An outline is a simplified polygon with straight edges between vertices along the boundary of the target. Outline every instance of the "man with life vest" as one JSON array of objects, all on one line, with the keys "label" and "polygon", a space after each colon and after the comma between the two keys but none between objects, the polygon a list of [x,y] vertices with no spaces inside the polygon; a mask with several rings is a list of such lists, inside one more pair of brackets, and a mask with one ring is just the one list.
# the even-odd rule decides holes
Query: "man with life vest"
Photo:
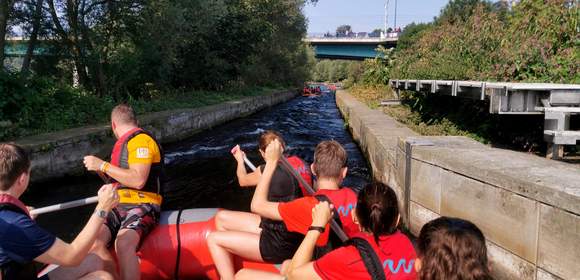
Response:
[{"label": "man with life vest", "polygon": [[[257,245],[250,258],[256,261],[271,263],[280,263],[292,256],[303,238],[301,234],[288,231],[282,222],[264,218],[252,213],[236,211],[223,210],[217,213],[215,220],[217,232],[212,233],[208,238],[209,249],[216,247],[235,249],[242,244],[233,241],[230,237],[242,235],[246,237]],[[301,197],[307,194],[305,188],[289,171],[280,166],[273,172],[272,185],[268,193],[268,200],[279,202],[287,202]],[[240,186],[244,187],[257,186],[265,167],[261,165],[253,173],[248,173],[244,165],[244,153],[237,145],[232,151],[237,163],[237,175]],[[309,169],[302,159],[296,156],[286,157],[292,167],[308,184],[312,184],[312,177]],[[259,151],[264,158],[266,148],[271,141],[277,140],[284,145],[284,141],[279,133],[272,131],[265,131],[259,137]]]},{"label": "man with life vest", "polygon": [[102,172],[110,179],[116,187],[120,198],[120,203],[109,215],[106,222],[106,226],[102,228],[101,235],[95,245],[94,251],[109,264],[109,269],[113,271],[114,261],[106,247],[114,240],[115,249],[122,279],[140,279],[139,261],[136,253],[141,242],[145,237],[158,224],[161,208],[164,179],[164,157],[161,147],[152,135],[139,128],[135,114],[132,108],[126,105],[117,105],[111,113],[111,125],[114,135],[118,139],[114,146],[111,156],[111,162],[106,162],[94,156],[85,156],[84,163],[88,171]]},{"label": "man with life vest", "polygon": [[[275,139],[267,147],[265,153],[266,163],[252,200],[251,210],[263,218],[281,222],[288,231],[299,234],[302,238],[307,233],[312,222],[311,213],[312,209],[318,202],[317,197],[307,196],[287,202],[276,202],[268,200],[268,195],[273,176],[276,171],[279,159],[282,155],[283,147],[279,140]],[[316,195],[325,195],[339,210],[340,221],[347,236],[352,236],[360,231],[350,218],[350,212],[356,205],[356,193],[349,188],[339,188],[347,172],[346,161],[347,154],[343,147],[335,141],[323,141],[315,149],[314,162],[311,166],[312,173],[318,178]],[[212,237],[212,233],[208,238],[208,243],[211,254],[221,279],[233,279],[235,274],[232,254],[252,260],[260,260],[260,240],[251,234],[238,232],[218,240]],[[323,247],[327,245],[329,234],[328,226],[317,242],[318,246]]]},{"label": "man with life vest", "polygon": [[58,269],[40,278],[42,279],[113,279],[111,275],[98,269],[102,264],[96,256],[87,256],[91,247],[96,239],[101,226],[107,215],[115,206],[118,202],[118,197],[112,185],[105,185],[98,192],[98,202],[95,211],[85,226],[71,244],[67,243],[57,238],[36,224],[25,206],[18,198],[27,190],[30,178],[30,161],[26,152],[17,145],[0,143],[0,280],[18,280],[37,279],[37,271],[33,261],[48,264],[55,264],[68,267],[82,265],[72,270],[65,268]]}]

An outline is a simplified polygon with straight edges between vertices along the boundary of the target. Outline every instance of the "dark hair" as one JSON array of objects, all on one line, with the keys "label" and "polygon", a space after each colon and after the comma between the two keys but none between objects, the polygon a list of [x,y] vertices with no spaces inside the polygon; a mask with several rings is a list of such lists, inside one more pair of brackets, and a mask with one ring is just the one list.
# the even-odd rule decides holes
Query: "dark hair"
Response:
[{"label": "dark hair", "polygon": [[12,186],[18,178],[20,176],[24,173],[29,172],[30,166],[30,161],[27,152],[21,147],[14,144],[8,144],[0,143],[0,190],[6,191],[12,187]]},{"label": "dark hair", "polygon": [[111,119],[117,121],[122,124],[127,124],[136,125],[138,124],[136,116],[134,110],[129,106],[125,104],[120,104],[113,108],[111,115]]},{"label": "dark hair", "polygon": [[285,143],[282,137],[278,132],[271,130],[267,130],[260,135],[259,140],[259,150],[263,152],[265,152],[267,147],[273,140],[278,139],[282,146],[282,148],[285,148]]},{"label": "dark hair", "polygon": [[421,269],[419,272],[419,279],[424,280],[450,279],[451,280],[486,280],[493,279],[490,274],[488,265],[487,250],[484,236],[480,229],[471,222],[457,218],[441,217],[427,223],[422,228],[418,240],[418,245],[419,255],[422,261]]},{"label": "dark hair", "polygon": [[397,229],[397,224],[399,216],[398,200],[396,194],[392,188],[380,182],[375,182],[367,185],[359,192],[356,210],[356,214],[360,225],[364,230],[372,232],[375,240],[378,243],[380,235],[384,235],[393,234]]},{"label": "dark hair", "polygon": [[336,141],[332,140],[333,141],[323,141],[318,144],[315,150],[314,159],[314,171],[317,177],[322,178],[339,179],[341,175],[342,168],[346,167],[347,154],[344,148]]}]

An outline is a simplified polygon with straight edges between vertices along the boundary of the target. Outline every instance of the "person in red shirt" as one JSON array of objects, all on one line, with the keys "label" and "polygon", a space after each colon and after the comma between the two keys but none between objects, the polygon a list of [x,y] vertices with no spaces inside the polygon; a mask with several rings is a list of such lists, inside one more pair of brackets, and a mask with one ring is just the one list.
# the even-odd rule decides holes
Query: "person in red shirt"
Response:
[{"label": "person in red shirt", "polygon": [[[353,236],[360,231],[349,215],[356,206],[356,194],[349,188],[339,188],[347,172],[346,162],[347,154],[343,147],[336,141],[322,141],[315,149],[314,162],[311,166],[312,173],[318,177],[316,195],[325,195],[337,209],[344,230],[348,237]],[[311,211],[318,202],[317,198],[310,196],[297,199],[290,202],[274,202],[268,200],[268,194],[274,172],[282,155],[283,149],[280,141],[275,139],[266,148],[265,156],[266,163],[252,200],[251,207],[252,211],[264,218],[282,222],[288,231],[299,233],[303,235],[307,233],[312,222]],[[212,233],[208,237],[208,246],[216,267],[222,280],[234,279],[235,272],[232,255],[237,255],[250,260],[263,261],[260,255],[260,235],[248,233],[232,233],[227,236]],[[318,247],[327,245],[329,234],[328,225],[317,241]]]},{"label": "person in red shirt", "polygon": [[452,279],[467,279],[492,280],[487,255],[487,251],[485,237],[479,228],[471,222],[457,218],[444,217],[440,217],[425,224],[421,229],[417,243],[419,254],[419,258],[416,263],[415,267],[421,280]]},{"label": "person in red shirt", "polygon": [[351,239],[352,244],[334,250],[317,260],[311,261],[316,242],[322,234],[317,228],[326,226],[332,216],[331,211],[332,206],[325,202],[319,202],[312,211],[312,225],[283,275],[247,269],[242,270],[236,274],[236,279],[301,279],[352,280],[383,279],[411,280],[417,277],[414,265],[417,257],[411,241],[397,229],[400,219],[397,197],[394,191],[389,187],[381,183],[373,183],[366,186],[358,195],[357,207],[353,214],[353,220],[362,230]]}]

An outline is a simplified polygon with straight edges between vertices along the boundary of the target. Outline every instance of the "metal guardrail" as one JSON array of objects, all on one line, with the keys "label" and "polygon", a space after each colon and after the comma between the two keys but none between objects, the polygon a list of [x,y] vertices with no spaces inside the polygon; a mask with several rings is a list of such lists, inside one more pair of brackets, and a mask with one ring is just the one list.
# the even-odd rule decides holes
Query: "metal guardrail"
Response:
[{"label": "metal guardrail", "polygon": [[302,40],[307,43],[324,44],[336,43],[357,44],[378,44],[392,42],[397,42],[399,37],[392,37],[382,38],[378,37],[370,38],[343,37],[342,37],[325,37],[321,38],[306,38]]},{"label": "metal guardrail", "polygon": [[576,145],[580,140],[580,131],[570,131],[570,115],[580,114],[580,84],[526,83],[491,82],[479,81],[433,80],[389,80],[390,86],[397,91],[397,96],[401,90],[407,90],[481,100],[489,100],[489,113],[494,114],[510,114],[515,115],[544,114],[545,118],[544,127],[544,139],[551,148],[548,156],[558,159],[563,153],[562,145]]}]

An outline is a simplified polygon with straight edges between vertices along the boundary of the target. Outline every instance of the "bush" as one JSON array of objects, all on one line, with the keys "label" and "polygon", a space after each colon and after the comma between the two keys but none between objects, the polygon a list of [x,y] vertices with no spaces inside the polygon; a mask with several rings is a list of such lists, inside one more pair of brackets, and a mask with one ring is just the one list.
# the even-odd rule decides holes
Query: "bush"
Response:
[{"label": "bush", "polygon": [[19,75],[0,73],[0,118],[5,124],[7,128],[0,131],[0,139],[5,139],[47,131],[53,131],[92,123],[96,120],[101,120],[107,116],[113,106],[113,101],[96,97],[78,89],[47,79],[32,79],[22,80]]},{"label": "bush", "polygon": [[[107,123],[112,109],[118,102],[110,97],[97,97],[83,90],[73,88],[65,84],[48,79],[31,78],[24,80],[19,76],[15,74],[0,73],[0,141],[36,134],[101,123]],[[154,92],[148,97],[121,99],[118,103],[125,102],[132,106],[138,114],[150,112],[184,108],[190,108],[209,105],[253,95],[263,94],[275,90],[268,88],[241,89],[218,92],[200,91],[176,91]]]}]

